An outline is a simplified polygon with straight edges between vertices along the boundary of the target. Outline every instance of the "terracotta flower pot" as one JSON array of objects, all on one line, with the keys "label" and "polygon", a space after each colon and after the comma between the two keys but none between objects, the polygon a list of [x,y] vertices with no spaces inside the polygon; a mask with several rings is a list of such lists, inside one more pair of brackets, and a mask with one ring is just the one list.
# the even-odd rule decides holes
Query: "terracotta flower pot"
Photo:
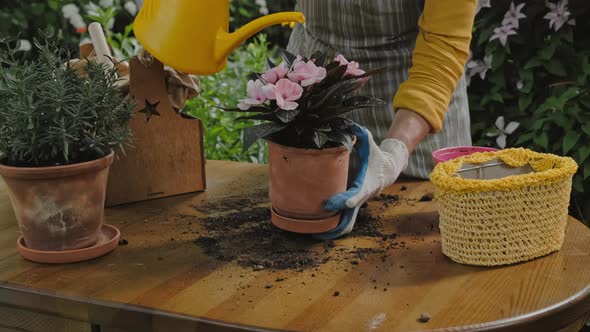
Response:
[{"label": "terracotta flower pot", "polygon": [[318,150],[293,148],[277,144],[269,141],[269,192],[272,209],[272,222],[278,227],[285,230],[298,233],[321,233],[329,231],[337,227],[340,220],[340,214],[325,210],[322,203],[328,198],[347,189],[347,183],[349,160],[350,153],[344,146],[340,147]]},{"label": "terracotta flower pot", "polygon": [[78,249],[92,246],[97,242],[103,222],[105,197],[108,173],[115,154],[111,152],[108,156],[93,161],[65,166],[31,168],[27,167],[11,167],[0,164],[0,173],[3,177],[9,189],[9,194],[19,226],[27,247],[34,250],[47,251],[62,251]]}]

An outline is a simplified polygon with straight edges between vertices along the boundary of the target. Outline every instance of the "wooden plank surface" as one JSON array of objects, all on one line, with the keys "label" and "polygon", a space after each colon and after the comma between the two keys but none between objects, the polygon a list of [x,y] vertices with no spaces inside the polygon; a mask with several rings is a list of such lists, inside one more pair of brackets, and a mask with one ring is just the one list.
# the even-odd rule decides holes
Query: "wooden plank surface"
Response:
[{"label": "wooden plank surface", "polygon": [[[0,303],[126,331],[226,331],[243,327],[308,331],[349,331],[480,330],[555,331],[579,320],[590,311],[590,230],[571,217],[568,223],[565,244],[560,252],[530,262],[499,268],[477,268],[454,263],[442,255],[435,202],[416,201],[434,189],[426,182],[402,182],[388,189],[387,194],[397,194],[408,203],[385,207],[383,202],[372,201],[369,206],[370,213],[381,216],[382,232],[397,235],[396,241],[405,243],[405,247],[391,247],[385,254],[369,255],[355,264],[348,261],[331,260],[315,269],[274,271],[267,269],[259,271],[233,263],[222,262],[208,256],[194,243],[196,231],[202,226],[199,220],[214,212],[203,208],[236,197],[251,201],[264,206],[267,181],[265,166],[209,161],[207,165],[208,191],[107,209],[106,221],[120,228],[129,243],[107,256],[88,262],[69,265],[43,265],[27,262],[18,255],[14,246],[18,231],[5,190],[0,186]],[[337,249],[372,248],[383,242],[372,238],[358,236],[337,240],[334,245]],[[416,320],[424,312],[432,317],[427,324]],[[186,216],[195,221],[188,225]]]}]

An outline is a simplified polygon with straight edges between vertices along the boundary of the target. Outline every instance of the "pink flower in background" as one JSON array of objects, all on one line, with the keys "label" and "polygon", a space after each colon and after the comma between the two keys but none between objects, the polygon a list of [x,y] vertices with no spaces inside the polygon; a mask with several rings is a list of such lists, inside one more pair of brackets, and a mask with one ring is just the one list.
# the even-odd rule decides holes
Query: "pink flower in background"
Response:
[{"label": "pink flower in background", "polygon": [[292,71],[288,74],[288,78],[292,81],[296,83],[301,83],[301,87],[306,87],[322,81],[326,76],[326,68],[316,66],[313,61],[304,61],[298,57],[298,58],[293,65]]},{"label": "pink flower in background", "polygon": [[519,28],[519,20],[523,18],[527,18],[525,14],[521,13],[521,11],[525,5],[525,3],[522,3],[517,6],[515,6],[514,2],[511,2],[509,10],[506,12],[504,18],[502,22],[502,25],[510,25],[514,26],[515,30]]},{"label": "pink flower in background", "polygon": [[271,84],[275,84],[279,79],[285,78],[289,70],[284,62],[282,62],[282,63],[275,67],[268,70],[268,71],[261,75],[263,79],[267,82]]},{"label": "pink flower in background", "polygon": [[238,108],[245,111],[256,105],[261,105],[267,101],[266,95],[264,90],[265,84],[260,80],[255,80],[257,81],[250,80],[247,85],[247,90],[248,98],[240,101]]},{"label": "pink flower in background", "polygon": [[299,105],[296,101],[302,96],[303,92],[302,86],[287,79],[281,79],[275,84],[269,84],[264,87],[264,91],[267,98],[271,100],[276,100],[279,107],[284,110],[295,110]]},{"label": "pink flower in background", "polygon": [[350,76],[359,76],[365,74],[365,71],[362,70],[358,67],[360,67],[359,63],[354,61],[350,62],[341,54],[334,59],[339,62],[342,67],[342,65],[346,65],[348,66],[345,75]]},{"label": "pink flower in background", "polygon": [[553,28],[557,31],[566,23],[571,25],[575,25],[575,19],[570,19],[571,13],[568,9],[568,0],[561,0],[556,4],[547,1],[547,6],[551,11],[544,16],[545,19],[549,20],[549,27]]},{"label": "pink flower in background", "polygon": [[490,37],[489,41],[492,41],[496,39],[499,39],[500,43],[504,46],[506,46],[507,40],[510,35],[515,35],[518,33],[514,30],[514,26],[510,25],[503,25],[494,29],[494,34]]}]

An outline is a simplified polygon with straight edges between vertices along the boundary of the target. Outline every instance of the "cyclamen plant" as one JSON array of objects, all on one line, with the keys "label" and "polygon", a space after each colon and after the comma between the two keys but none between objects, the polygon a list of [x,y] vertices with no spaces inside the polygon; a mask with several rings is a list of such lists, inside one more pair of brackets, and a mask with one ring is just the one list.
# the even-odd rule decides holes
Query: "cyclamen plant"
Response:
[{"label": "cyclamen plant", "polygon": [[359,63],[346,60],[342,54],[329,61],[326,55],[318,52],[309,59],[283,51],[283,61],[277,66],[269,60],[269,69],[264,73],[253,75],[253,79],[248,82],[248,98],[241,100],[237,108],[225,110],[236,112],[252,112],[257,114],[244,116],[238,119],[251,119],[268,121],[261,124],[246,128],[244,132],[244,150],[248,149],[253,143],[262,138],[266,138],[280,144],[300,148],[319,149],[345,145],[350,151],[353,146],[353,135],[350,129],[355,123],[343,116],[351,111],[386,104],[381,100],[373,97],[353,95],[356,90],[365,85],[371,76],[380,72],[383,68],[368,72],[361,69]]}]

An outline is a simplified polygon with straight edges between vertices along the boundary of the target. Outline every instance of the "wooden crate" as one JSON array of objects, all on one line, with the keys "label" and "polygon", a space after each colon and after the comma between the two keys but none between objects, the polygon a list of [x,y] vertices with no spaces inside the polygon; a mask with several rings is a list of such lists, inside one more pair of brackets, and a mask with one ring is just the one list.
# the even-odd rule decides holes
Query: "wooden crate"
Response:
[{"label": "wooden crate", "polygon": [[168,98],[163,65],[156,60],[149,66],[145,66],[136,58],[131,58],[130,63],[130,94],[137,99],[138,104],[134,118],[129,122],[134,137],[133,146],[125,149],[125,155],[119,154],[111,168],[107,190],[106,205],[111,206],[193,192],[204,190],[206,187],[203,146],[203,131],[202,122],[198,119],[188,119],[180,116],[172,107]]}]

